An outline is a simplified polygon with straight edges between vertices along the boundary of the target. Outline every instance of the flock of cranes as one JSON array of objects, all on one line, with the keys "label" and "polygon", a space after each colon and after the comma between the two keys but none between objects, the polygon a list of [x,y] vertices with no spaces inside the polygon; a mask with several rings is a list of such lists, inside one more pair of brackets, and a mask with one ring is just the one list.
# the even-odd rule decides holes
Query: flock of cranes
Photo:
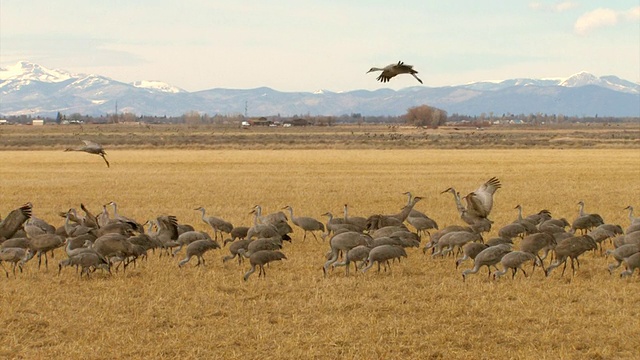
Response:
[{"label": "flock of cranes", "polygon": [[[56,227],[35,216],[32,203],[28,203],[10,212],[0,223],[0,264],[9,278],[9,272],[3,264],[11,264],[14,277],[31,259],[38,258],[38,268],[48,268],[49,255],[62,247],[68,257],[58,263],[58,273],[66,266],[76,266],[82,278],[99,269],[111,273],[113,269],[125,271],[128,266],[156,251],[161,256],[175,256],[185,247],[186,256],[176,264],[181,268],[197,257],[196,266],[205,265],[206,252],[228,247],[229,254],[222,258],[223,263],[237,258],[239,266],[249,258],[250,269],[242,276],[245,281],[258,269],[259,276],[266,276],[265,264],[287,258],[283,251],[283,243],[292,241],[293,229],[289,222],[303,231],[302,241],[306,240],[309,233],[319,243],[317,232],[329,246],[322,269],[325,276],[330,276],[336,267],[345,267],[345,273],[349,277],[352,263],[355,270],[365,273],[376,264],[378,271],[390,269],[392,263],[408,256],[408,248],[422,248],[423,256],[435,259],[453,257],[456,270],[464,262],[473,260],[473,266],[460,272],[464,280],[486,267],[489,275],[496,279],[510,271],[513,279],[519,271],[528,276],[526,268],[531,263],[531,274],[539,266],[547,277],[555,269],[563,265],[562,276],[569,262],[574,276],[581,255],[594,250],[617,261],[607,267],[610,273],[624,264],[625,268],[619,276],[630,276],[640,265],[640,219],[633,216],[633,207],[628,207],[630,225],[624,230],[621,225],[606,223],[600,214],[585,212],[585,204],[580,200],[578,215],[572,222],[555,218],[546,210],[525,216],[520,205],[516,206],[517,216],[514,221],[499,228],[497,237],[485,239],[485,235],[495,226],[489,217],[493,206],[493,196],[502,185],[495,176],[463,197],[452,187],[442,193],[452,193],[460,216],[466,225],[451,225],[440,229],[436,221],[413,208],[422,198],[406,193],[408,203],[396,214],[373,214],[367,217],[350,216],[348,205],[344,205],[342,218],[335,217],[329,212],[322,215],[328,217],[325,223],[311,217],[296,216],[291,205],[284,206],[279,212],[263,215],[261,206],[257,205],[250,211],[254,218],[252,226],[234,226],[220,217],[208,216],[204,207],[193,208],[213,232],[196,231],[193,226],[179,223],[175,216],[163,215],[142,223],[119,213],[115,201],[104,205],[101,212],[94,214],[84,204],[80,205],[81,214],[73,208],[59,214],[64,220],[61,226]],[[614,247],[604,252],[603,243],[609,239]]]}]

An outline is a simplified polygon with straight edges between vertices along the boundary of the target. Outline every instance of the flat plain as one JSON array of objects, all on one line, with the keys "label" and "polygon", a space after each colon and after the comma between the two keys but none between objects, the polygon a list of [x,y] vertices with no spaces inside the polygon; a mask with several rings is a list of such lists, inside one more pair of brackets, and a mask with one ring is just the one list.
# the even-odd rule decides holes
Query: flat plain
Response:
[{"label": "flat plain", "polygon": [[[177,266],[185,251],[174,258],[151,253],[147,260],[111,275],[97,271],[85,280],[68,267],[58,276],[57,262],[66,256],[63,249],[57,249],[48,269],[37,269],[37,258],[26,264],[24,272],[0,280],[0,357],[24,359],[51,358],[150,358],[299,359],[303,358],[416,359],[635,359],[640,348],[640,276],[621,279],[617,270],[610,276],[606,265],[614,261],[596,252],[583,255],[575,276],[557,269],[547,278],[539,268],[527,279],[521,274],[493,281],[484,270],[462,282],[461,272],[473,265],[468,261],[455,270],[455,257],[433,258],[418,248],[408,248],[408,258],[392,265],[391,271],[355,273],[346,278],[343,267],[322,276],[328,243],[310,238],[303,242],[301,230],[294,226],[293,241],[283,246],[288,259],[269,265],[265,279],[253,274],[246,283],[242,277],[250,265],[221,261],[229,247],[207,252],[205,266],[195,267],[195,259],[182,269]],[[108,201],[117,201],[120,214],[143,221],[168,213],[200,230],[211,231],[194,208],[205,206],[208,215],[220,216],[236,225],[251,225],[253,205],[261,205],[264,212],[274,212],[289,204],[297,216],[310,216],[325,221],[320,215],[329,210],[338,216],[347,202],[352,216],[397,213],[406,202],[405,191],[424,197],[415,207],[437,221],[440,227],[460,223],[452,195],[440,193],[451,185],[464,195],[495,175],[501,180],[491,217],[495,224],[487,238],[518,217],[514,206],[522,204],[525,215],[548,209],[555,217],[576,218],[580,199],[586,203],[585,211],[601,213],[606,222],[629,226],[627,205],[640,206],[640,157],[637,128],[624,128],[625,140],[609,146],[597,133],[598,147],[584,146],[584,140],[567,145],[567,128],[552,134],[543,146],[465,146],[464,134],[455,146],[406,142],[392,146],[321,141],[338,136],[294,134],[309,141],[286,146],[287,137],[268,129],[271,141],[264,143],[264,133],[233,131],[250,146],[203,144],[182,139],[165,149],[143,140],[140,144],[115,144],[119,138],[164,137],[120,128],[112,132],[104,129],[72,134],[59,130],[2,130],[0,158],[0,216],[29,201],[33,203],[33,214],[59,227],[64,220],[56,214],[83,203],[97,213]],[[114,144],[107,148],[111,169],[98,156],[61,151],[83,138]],[[377,128],[339,131],[345,137],[391,138],[392,132],[418,138],[420,131],[406,132]],[[7,145],[10,141],[32,139],[22,145]],[[37,143],[39,131],[45,142]]]}]

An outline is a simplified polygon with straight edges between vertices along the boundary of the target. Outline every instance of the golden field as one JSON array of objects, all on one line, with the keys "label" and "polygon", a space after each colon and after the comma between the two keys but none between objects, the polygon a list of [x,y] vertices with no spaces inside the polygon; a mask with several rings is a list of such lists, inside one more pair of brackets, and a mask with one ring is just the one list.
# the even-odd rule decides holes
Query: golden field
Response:
[{"label": "golden field", "polygon": [[[393,264],[391,272],[359,272],[346,278],[342,267],[324,277],[321,270],[329,243],[308,238],[302,243],[302,232],[294,226],[293,242],[283,247],[288,260],[270,264],[265,279],[253,274],[246,283],[241,278],[250,266],[232,261],[221,263],[228,248],[207,252],[205,266],[195,267],[195,259],[181,269],[176,265],[184,253],[172,259],[150,253],[148,259],[110,276],[99,271],[82,280],[70,267],[57,276],[57,262],[64,257],[64,249],[57,249],[48,269],[37,270],[37,258],[26,264],[24,273],[0,279],[0,357],[24,359],[54,358],[79,359],[192,359],[334,359],[338,358],[379,359],[636,359],[640,348],[640,276],[623,279],[606,271],[611,259],[591,252],[582,256],[575,277],[556,269],[547,279],[538,268],[530,278],[505,276],[496,282],[486,277],[486,268],[462,282],[461,271],[472,266],[468,261],[455,270],[453,257],[432,259],[420,249],[408,248],[408,258]],[[83,203],[97,213],[106,202],[115,201],[121,214],[143,221],[167,213],[202,230],[209,230],[194,207],[205,206],[207,214],[222,217],[236,225],[251,225],[250,211],[257,203],[268,213],[291,204],[296,215],[318,217],[328,210],[340,217],[343,204],[348,202],[352,216],[397,212],[406,203],[405,190],[425,198],[415,206],[443,226],[461,223],[451,195],[439,193],[452,185],[464,195],[495,175],[501,180],[491,217],[495,223],[489,237],[518,216],[513,206],[522,204],[525,215],[547,208],[555,217],[576,218],[578,200],[584,200],[587,212],[599,212],[607,222],[628,226],[627,204],[640,209],[640,152],[636,149],[476,149],[472,150],[402,149],[191,150],[107,149],[111,169],[96,155],[55,151],[0,151],[0,212],[1,216],[30,200],[35,215],[59,227],[64,221],[55,214]]]}]

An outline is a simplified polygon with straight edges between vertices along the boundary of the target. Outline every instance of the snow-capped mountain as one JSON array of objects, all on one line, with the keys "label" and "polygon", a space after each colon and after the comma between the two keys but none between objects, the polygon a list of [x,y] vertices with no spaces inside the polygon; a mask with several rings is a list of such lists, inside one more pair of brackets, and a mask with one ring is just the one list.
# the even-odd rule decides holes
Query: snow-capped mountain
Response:
[{"label": "snow-capped mountain", "polygon": [[640,117],[640,84],[610,76],[598,77],[586,72],[581,72],[566,78],[528,79],[521,78],[498,81],[485,81],[455,86],[437,87],[415,86],[396,91],[388,89],[333,92],[325,89],[307,92],[282,92],[266,87],[245,90],[229,89],[216,89],[194,92],[188,92],[161,81],[140,81],[125,83],[100,75],[74,74],[63,70],[49,69],[39,65],[23,61],[0,70],[0,115],[54,116],[58,112],[65,114],[78,113],[96,116],[113,113],[117,102],[120,111],[132,112],[138,115],[177,116],[193,111],[210,114],[244,114],[245,104],[249,104],[250,115],[257,116],[278,114],[285,115],[303,114],[326,115],[340,115],[354,113],[365,115],[402,115],[408,108],[425,104],[443,109],[449,112],[469,115],[514,113],[518,114],[541,113],[586,116],[629,116]]},{"label": "snow-capped mountain", "polygon": [[133,86],[139,88],[159,91],[169,93],[178,93],[185,92],[185,90],[171,85],[161,81],[151,80],[141,81],[136,81],[132,83]]}]

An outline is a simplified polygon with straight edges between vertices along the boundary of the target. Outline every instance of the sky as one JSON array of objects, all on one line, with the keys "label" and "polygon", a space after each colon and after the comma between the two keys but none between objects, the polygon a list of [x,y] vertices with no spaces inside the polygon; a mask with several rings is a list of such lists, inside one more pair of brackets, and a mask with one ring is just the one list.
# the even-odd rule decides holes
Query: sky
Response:
[{"label": "sky", "polygon": [[0,0],[0,66],[4,67],[24,60],[50,68],[78,73],[103,75],[119,81],[160,80],[189,91],[217,88],[247,89],[265,86],[281,91],[348,91],[358,89],[376,90],[382,88],[400,89],[421,84],[408,75],[398,76],[385,85],[376,81],[377,74],[365,72],[372,67],[381,67],[400,61],[413,65],[426,86],[433,87],[464,84],[477,81],[519,78],[564,78],[585,70],[597,76],[612,75],[640,83],[640,0],[586,1],[452,0],[448,1],[310,0],[200,0],[121,0],[99,1],[64,0]]}]

